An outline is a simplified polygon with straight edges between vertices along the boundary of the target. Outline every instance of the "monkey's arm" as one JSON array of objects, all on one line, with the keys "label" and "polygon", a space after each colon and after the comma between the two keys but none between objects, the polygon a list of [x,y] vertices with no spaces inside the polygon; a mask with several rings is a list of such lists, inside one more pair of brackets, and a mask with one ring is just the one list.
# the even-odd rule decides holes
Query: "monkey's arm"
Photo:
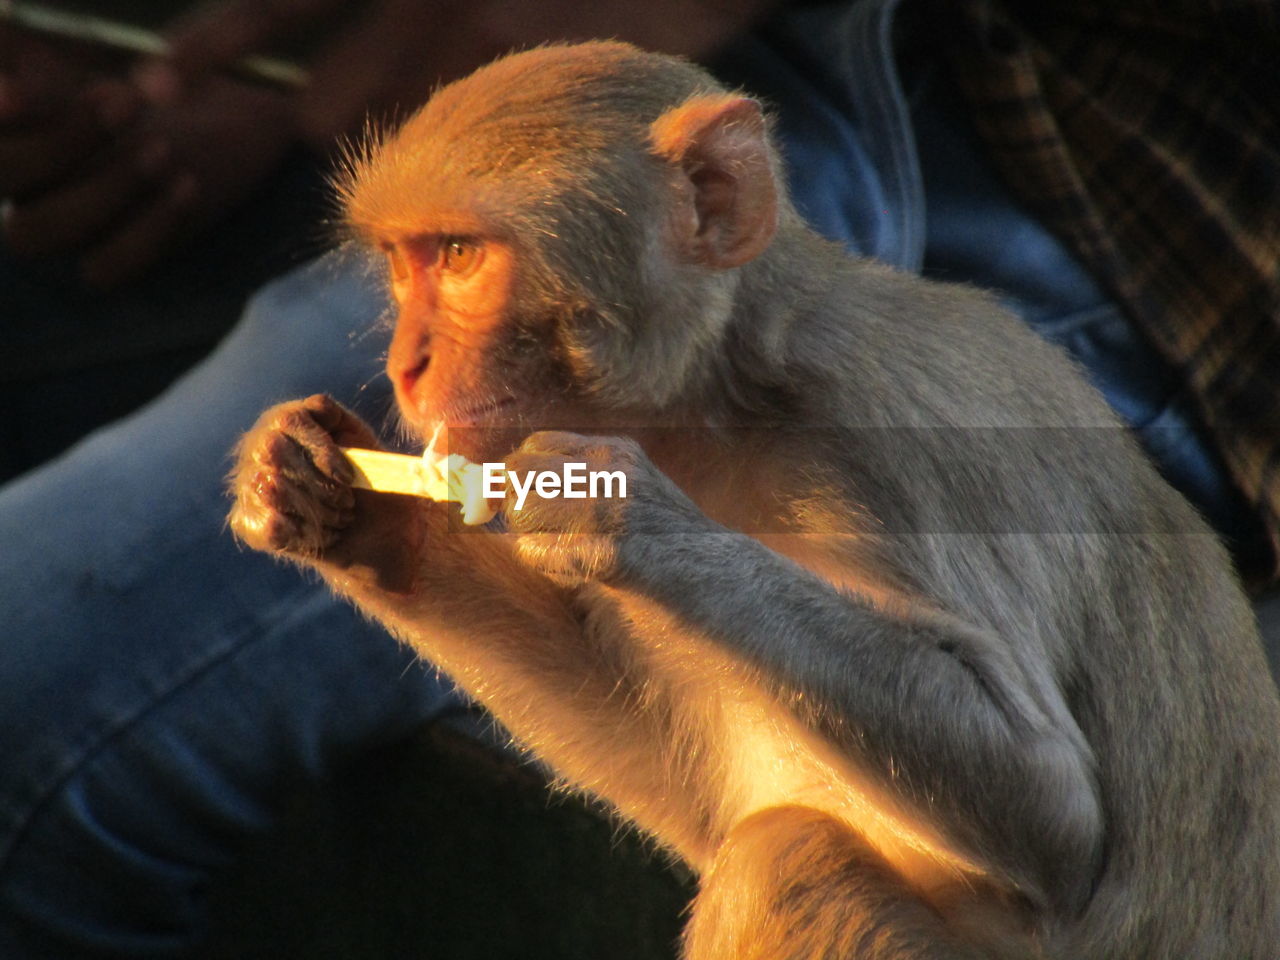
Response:
[{"label": "monkey's arm", "polygon": [[[678,740],[671,727],[679,721],[661,710],[643,708],[653,688],[633,660],[636,649],[614,623],[581,602],[578,590],[556,583],[516,560],[511,536],[450,523],[449,504],[351,489],[354,470],[337,443],[371,448],[378,441],[361,421],[325,396],[272,407],[243,440],[232,482],[231,528],[244,543],[316,570],[337,590],[447,672],[527,745],[574,783],[605,796],[696,864],[710,852],[700,812],[709,804],[704,778],[686,775],[683,758],[662,748]],[[705,748],[689,748],[691,756],[703,756]]]},{"label": "monkey's arm", "polygon": [[660,684],[636,658],[640,651],[617,619],[583,596],[583,591],[558,584],[514,559],[512,537],[487,531],[460,531],[442,503],[418,502],[425,528],[421,570],[411,594],[372,589],[342,571],[315,564],[330,583],[452,678],[509,729],[521,745],[546,762],[565,783],[590,791],[645,828],[696,868],[704,867],[714,850],[714,840],[707,828],[716,800],[714,779],[701,769],[702,758],[715,751],[698,730],[666,707],[674,699],[657,691]]},{"label": "monkey's arm", "polygon": [[681,622],[753,667],[809,726],[832,741],[965,848],[1008,874],[1026,892],[1038,891],[1061,906],[1082,903],[1100,856],[1102,813],[1093,778],[1091,753],[1056,687],[1033,682],[1009,652],[1012,639],[994,635],[937,612],[923,602],[900,617],[851,596],[754,539],[718,525],[699,510],[632,443],[543,434],[525,443],[525,466],[541,458],[606,459],[630,475],[629,499],[587,509],[564,500],[542,501],[511,520],[535,542],[550,535],[536,530],[576,531],[551,560],[527,550],[525,558],[559,574],[573,570],[658,604]]},{"label": "monkey's arm", "polygon": [[1101,813],[1092,778],[1090,752],[1056,691],[1034,687],[1009,654],[1005,640],[925,609],[901,619],[848,595],[747,536],[710,528],[703,531],[637,537],[623,547],[614,584],[654,600],[721,646],[730,648],[776,682],[779,696],[802,694],[804,719],[951,826],[958,839],[988,855],[1011,850],[1026,860],[1000,865],[1051,883],[1054,877],[1090,878],[1100,849]]}]

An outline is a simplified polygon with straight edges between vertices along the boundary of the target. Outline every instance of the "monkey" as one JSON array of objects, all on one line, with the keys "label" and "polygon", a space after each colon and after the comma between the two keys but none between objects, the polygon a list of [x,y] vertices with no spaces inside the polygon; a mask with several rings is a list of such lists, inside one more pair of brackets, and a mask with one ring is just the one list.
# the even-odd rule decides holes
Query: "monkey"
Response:
[{"label": "monkey", "polygon": [[791,203],[765,110],[693,64],[609,41],[515,52],[440,90],[410,119],[353,152],[337,190],[354,241],[385,266],[395,325],[385,365],[406,427],[424,440],[444,427],[449,450],[516,470],[557,470],[572,462],[626,475],[627,497],[507,499],[491,524],[464,530],[448,504],[355,489],[341,446],[379,447],[375,431],[325,394],[273,406],[241,440],[229,482],[231,531],[244,543],[305,567],[456,680],[569,788],[599,799],[691,867],[700,881],[681,946],[689,960],[736,958],[1254,958],[1280,955],[1280,710],[1249,608],[1224,548],[1190,505],[1164,482],[1080,371],[982,290],[925,279],[850,254],[810,230]]}]

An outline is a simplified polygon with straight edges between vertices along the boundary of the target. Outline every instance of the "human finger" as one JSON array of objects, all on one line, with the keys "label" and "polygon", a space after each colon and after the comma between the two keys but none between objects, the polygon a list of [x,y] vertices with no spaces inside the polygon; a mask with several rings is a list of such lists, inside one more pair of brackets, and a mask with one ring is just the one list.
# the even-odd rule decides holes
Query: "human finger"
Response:
[{"label": "human finger", "polygon": [[81,277],[90,287],[111,288],[132,279],[161,257],[173,243],[173,238],[180,232],[199,195],[198,180],[188,172],[174,176],[162,190],[123,225],[103,240],[82,258],[80,266]]},{"label": "human finger", "polygon": [[6,214],[3,230],[8,247],[17,255],[42,256],[79,248],[101,235],[162,175],[169,161],[170,147],[164,139],[152,139],[139,146],[132,144],[115,149],[85,175],[24,202],[12,204]]},{"label": "human finger", "polygon": [[229,66],[246,55],[257,51],[293,28],[328,14],[351,0],[219,0],[203,5],[173,23],[165,32],[170,48],[166,56],[147,60],[134,71],[134,82],[155,103],[169,103],[177,99],[183,86],[194,82],[214,71]]},{"label": "human finger", "polygon": [[[7,121],[0,121],[0,197],[23,198],[62,182],[89,163],[109,141],[114,132],[128,125],[136,115],[137,97],[123,83],[105,82],[85,89],[75,100],[60,109],[31,108],[20,91],[7,94],[18,101],[11,108]],[[0,100],[4,100],[9,84],[0,84]]]}]

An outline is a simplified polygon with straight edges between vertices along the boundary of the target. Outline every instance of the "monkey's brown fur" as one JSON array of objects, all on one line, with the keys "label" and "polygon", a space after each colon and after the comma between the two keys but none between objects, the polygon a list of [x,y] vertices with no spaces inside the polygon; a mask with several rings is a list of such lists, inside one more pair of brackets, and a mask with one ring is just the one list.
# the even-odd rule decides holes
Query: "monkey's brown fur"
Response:
[{"label": "monkey's brown fur", "polygon": [[789,203],[759,109],[689,65],[616,44],[542,48],[503,60],[450,87],[356,164],[342,191],[355,232],[390,255],[399,314],[388,366],[405,420],[425,437],[442,421],[463,453],[525,470],[576,461],[628,472],[630,497],[598,502],[540,499],[483,533],[451,531],[446,505],[353,491],[335,444],[374,445],[372,432],[321,396],[269,410],[241,446],[231,525],[244,541],[318,569],[334,587],[449,672],[572,785],[604,798],[703,873],[686,949],[694,959],[1029,956],[1097,960],[1276,957],[1280,943],[1280,711],[1245,600],[1213,535],[1151,468],[1070,364],[982,294],[852,260],[805,228]]}]

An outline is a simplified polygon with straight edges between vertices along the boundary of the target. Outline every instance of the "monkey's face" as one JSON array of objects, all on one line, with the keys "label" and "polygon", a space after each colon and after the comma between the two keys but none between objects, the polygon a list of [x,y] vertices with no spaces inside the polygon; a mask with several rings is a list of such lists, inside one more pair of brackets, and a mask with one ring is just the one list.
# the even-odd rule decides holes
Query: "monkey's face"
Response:
[{"label": "monkey's face", "polygon": [[768,246],[775,227],[775,193],[759,106],[736,95],[707,92],[705,75],[686,64],[652,58],[623,45],[547,48],[502,60],[440,91],[421,111],[354,161],[341,189],[350,226],[387,256],[398,317],[388,368],[404,418],[425,437],[441,425],[450,428],[449,448],[476,460],[499,458],[532,429],[625,433],[629,425],[658,424],[710,378],[736,290],[736,269]]},{"label": "monkey's face", "polygon": [[404,421],[420,435],[430,437],[442,426],[448,429],[448,448],[476,461],[504,455],[527,431],[589,414],[568,401],[573,392],[568,377],[550,357],[551,318],[537,311],[522,309],[516,265],[519,257],[511,241],[492,234],[477,221],[462,232],[432,232],[380,242],[387,258],[390,287],[397,309],[396,326],[386,366]]},{"label": "monkey's face", "polygon": [[[643,230],[658,218],[626,216],[616,202],[608,211],[617,222],[603,222],[601,194],[514,174],[497,184],[477,178],[459,184],[447,164],[438,171],[428,198],[416,200],[361,226],[361,234],[384,254],[397,319],[386,366],[404,422],[423,438],[433,436],[441,425],[449,431],[440,447],[478,461],[500,459],[533,430],[613,431],[638,414],[635,403],[621,410],[616,395],[637,386],[637,378],[616,368],[637,353],[633,345],[636,313],[644,300],[634,289],[645,270]],[[366,173],[366,182],[398,176],[375,167]],[[423,198],[422,191],[401,187],[404,198]]]},{"label": "monkey's face", "polygon": [[499,308],[509,285],[509,254],[505,247],[476,235],[431,234],[381,243],[387,255],[390,285],[398,312],[386,368],[404,418],[418,430],[441,421],[450,426],[467,426],[508,405],[512,400],[477,359],[500,332]]},{"label": "monkey's face", "polygon": [[[565,157],[552,141],[565,139],[554,118],[462,122],[451,98],[438,99],[380,144],[345,186],[348,218],[366,244],[382,251],[398,316],[387,368],[404,420],[424,438],[445,426],[448,449],[476,461],[501,458],[533,429],[587,429],[604,417],[600,385],[617,379],[597,360],[604,347],[627,334],[628,320],[617,313],[640,299],[632,292],[652,216],[639,216],[638,206],[601,173],[603,145]],[[655,166],[645,154],[641,124],[631,133],[644,168]],[[496,108],[481,101],[466,104],[476,117]],[[634,192],[642,188],[633,175],[612,178]]]}]

